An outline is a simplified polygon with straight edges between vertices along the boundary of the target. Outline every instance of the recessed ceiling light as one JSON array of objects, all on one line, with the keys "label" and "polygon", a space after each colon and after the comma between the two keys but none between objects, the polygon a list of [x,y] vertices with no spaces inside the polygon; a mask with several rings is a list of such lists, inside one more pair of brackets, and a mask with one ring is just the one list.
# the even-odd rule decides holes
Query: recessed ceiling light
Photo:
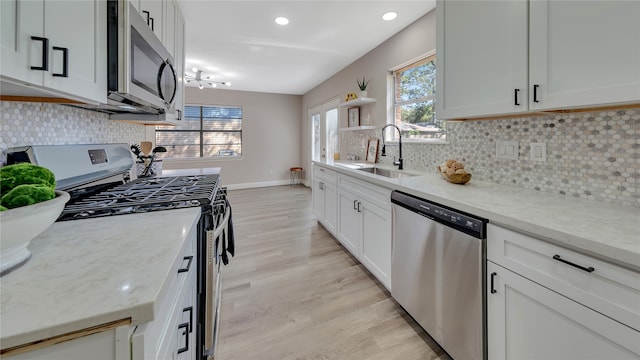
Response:
[{"label": "recessed ceiling light", "polygon": [[285,17],[276,17],[274,21],[278,24],[281,25],[287,25],[289,23],[289,19]]},{"label": "recessed ceiling light", "polygon": [[382,19],[386,21],[390,21],[395,19],[396,18],[398,14],[395,12],[391,11],[382,15]]}]

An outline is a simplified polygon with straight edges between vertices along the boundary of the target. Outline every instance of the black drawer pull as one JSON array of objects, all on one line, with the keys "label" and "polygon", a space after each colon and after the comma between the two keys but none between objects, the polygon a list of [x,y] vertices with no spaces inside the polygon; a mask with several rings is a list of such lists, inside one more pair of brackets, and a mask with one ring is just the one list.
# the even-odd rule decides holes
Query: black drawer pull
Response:
[{"label": "black drawer pull", "polygon": [[154,30],[154,18],[149,18],[150,20],[150,26],[153,32]]},{"label": "black drawer pull", "polygon": [[57,77],[68,77],[68,48],[58,47],[54,46],[53,49],[54,51],[59,50],[57,51],[62,51],[63,57],[63,69],[62,73],[53,73],[52,76]]},{"label": "black drawer pull", "polygon": [[192,327],[193,321],[193,308],[194,307],[190,306],[183,309],[183,312],[189,312],[189,324],[188,329],[189,333],[191,333],[193,329],[193,325]]},{"label": "black drawer pull", "polygon": [[182,334],[184,336],[185,340],[185,346],[181,348],[180,347],[177,351],[178,354],[185,352],[189,350],[189,341],[188,336],[189,330],[188,332],[189,323],[184,322],[186,323],[183,323],[178,326],[178,330],[183,329],[185,329]]},{"label": "black drawer pull", "polygon": [[538,91],[539,85],[533,85],[533,101],[534,103],[538,103]]},{"label": "black drawer pull", "polygon": [[33,70],[37,70],[48,71],[49,62],[48,58],[49,50],[49,39],[43,37],[31,36],[31,40],[37,41],[41,41],[42,43],[42,65],[40,66],[31,66],[30,69]]},{"label": "black drawer pull", "polygon": [[497,290],[495,290],[495,277],[497,274],[498,273],[495,272],[491,273],[490,288],[491,295],[497,293]]},{"label": "black drawer pull", "polygon": [[183,268],[178,269],[178,273],[188,272],[193,259],[193,256],[186,256],[182,259],[184,260],[188,260],[188,261],[187,265]]},{"label": "black drawer pull", "polygon": [[582,266],[563,259],[558,255],[557,254],[553,256],[553,259],[569,265],[577,268],[590,273],[594,271],[595,269],[592,267],[584,267]]},{"label": "black drawer pull", "polygon": [[521,104],[518,101],[518,94],[520,90],[521,89],[514,89],[514,104],[515,106],[519,106]]}]

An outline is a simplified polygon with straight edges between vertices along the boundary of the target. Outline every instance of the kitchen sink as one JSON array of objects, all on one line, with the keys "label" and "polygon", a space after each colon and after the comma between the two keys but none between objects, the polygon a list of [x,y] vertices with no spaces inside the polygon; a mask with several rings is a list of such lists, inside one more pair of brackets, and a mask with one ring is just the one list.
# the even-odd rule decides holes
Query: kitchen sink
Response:
[{"label": "kitchen sink", "polygon": [[385,177],[392,178],[397,178],[417,176],[418,175],[406,173],[399,171],[392,170],[379,168],[375,167],[367,167],[363,168],[360,168],[356,170],[361,171]]}]

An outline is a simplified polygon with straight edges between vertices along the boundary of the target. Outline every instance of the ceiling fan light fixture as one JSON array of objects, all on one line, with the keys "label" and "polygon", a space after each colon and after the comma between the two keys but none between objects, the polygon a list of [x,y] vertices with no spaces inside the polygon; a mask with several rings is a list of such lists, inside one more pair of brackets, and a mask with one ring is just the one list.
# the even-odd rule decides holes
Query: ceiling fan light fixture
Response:
[{"label": "ceiling fan light fixture", "polygon": [[396,17],[397,19],[397,12],[392,11],[388,11],[390,12],[387,12],[382,15],[382,19],[386,21],[390,21],[395,19]]},{"label": "ceiling fan light fixture", "polygon": [[204,89],[205,85],[209,86],[213,88],[216,88],[218,84],[226,85],[227,86],[231,86],[230,82],[218,81],[214,81],[215,75],[203,75],[203,71],[198,69],[194,67],[193,69],[196,75],[185,74],[185,83],[189,83],[193,81],[197,83],[200,90]]},{"label": "ceiling fan light fixture", "polygon": [[277,23],[276,24],[284,26],[285,25],[289,24],[289,19],[285,17],[277,17],[273,20]]}]

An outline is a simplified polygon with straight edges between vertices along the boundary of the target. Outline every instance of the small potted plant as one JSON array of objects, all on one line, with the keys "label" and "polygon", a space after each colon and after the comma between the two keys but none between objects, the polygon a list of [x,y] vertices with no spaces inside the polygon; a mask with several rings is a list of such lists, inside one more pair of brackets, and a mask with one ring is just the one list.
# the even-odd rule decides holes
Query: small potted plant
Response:
[{"label": "small potted plant", "polygon": [[365,79],[364,75],[362,80],[361,82],[358,78],[357,80],[356,78],[358,86],[360,90],[360,97],[362,98],[367,97],[368,93],[367,90],[366,90],[369,83],[369,80],[365,80]]}]

